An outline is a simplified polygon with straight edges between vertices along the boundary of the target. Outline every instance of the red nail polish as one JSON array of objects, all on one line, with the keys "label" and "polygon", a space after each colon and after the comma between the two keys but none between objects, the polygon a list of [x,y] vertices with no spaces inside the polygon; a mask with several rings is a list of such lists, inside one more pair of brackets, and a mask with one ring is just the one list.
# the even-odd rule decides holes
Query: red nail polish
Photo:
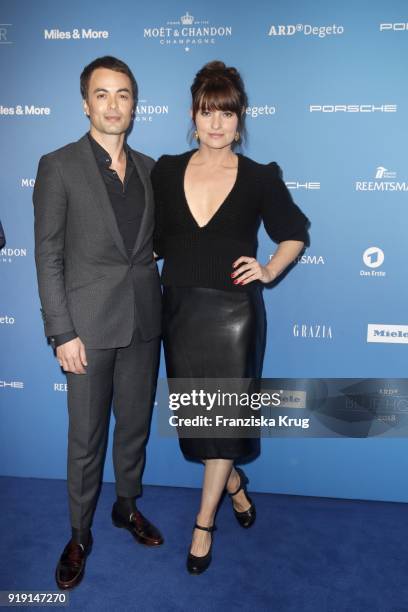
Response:
[{"label": "red nail polish", "polygon": [[236,284],[239,284],[241,282],[237,279],[233,281],[235,285]]}]

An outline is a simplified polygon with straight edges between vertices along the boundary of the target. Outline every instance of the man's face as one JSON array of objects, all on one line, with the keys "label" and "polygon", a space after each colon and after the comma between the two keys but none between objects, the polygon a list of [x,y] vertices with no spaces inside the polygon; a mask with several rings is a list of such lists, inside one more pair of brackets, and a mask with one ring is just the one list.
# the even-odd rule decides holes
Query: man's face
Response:
[{"label": "man's face", "polygon": [[93,129],[101,134],[119,135],[126,132],[131,122],[134,102],[132,91],[131,81],[127,75],[123,73],[104,68],[97,68],[92,72],[88,87],[87,99],[83,101],[85,111],[89,118]]}]

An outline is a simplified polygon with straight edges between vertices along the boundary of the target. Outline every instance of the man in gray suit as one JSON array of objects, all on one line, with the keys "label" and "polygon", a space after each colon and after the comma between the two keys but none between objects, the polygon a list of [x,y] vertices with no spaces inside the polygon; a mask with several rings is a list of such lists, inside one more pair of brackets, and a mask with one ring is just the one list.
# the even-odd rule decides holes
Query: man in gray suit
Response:
[{"label": "man in gray suit", "polygon": [[100,487],[107,441],[111,401],[116,421],[113,446],[117,499],[111,512],[114,526],[125,528],[142,544],[155,547],[163,542],[160,532],[136,509],[135,498],[141,493],[141,479],[158,369],[161,295],[158,272],[153,256],[152,241],[154,206],[149,174],[154,163],[152,159],[131,149],[124,140],[132,121],[137,99],[137,84],[128,66],[116,58],[107,56],[94,60],[81,73],[81,88],[84,110],[90,120],[90,132],[79,140],[41,158],[34,191],[35,231],[35,253],[39,288],[45,331],[55,349],[58,362],[67,374],[69,423],[68,444],[68,486],[72,535],[57,565],[56,580],[59,588],[68,589],[77,585],[83,577],[86,559],[92,547],[91,525]]}]

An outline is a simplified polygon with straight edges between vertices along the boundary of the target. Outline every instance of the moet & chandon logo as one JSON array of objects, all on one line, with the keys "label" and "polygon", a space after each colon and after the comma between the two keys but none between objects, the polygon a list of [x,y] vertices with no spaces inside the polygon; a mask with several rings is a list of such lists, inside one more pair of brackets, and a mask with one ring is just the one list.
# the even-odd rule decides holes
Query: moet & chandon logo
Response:
[{"label": "moet & chandon logo", "polygon": [[232,26],[228,25],[213,25],[207,20],[198,20],[187,11],[186,14],[182,15],[178,20],[172,21],[167,21],[165,26],[151,27],[145,27],[143,33],[143,37],[147,39],[157,39],[162,46],[178,45],[184,48],[186,52],[190,51],[192,47],[203,45],[215,44],[218,39],[223,38],[227,38],[232,36]]},{"label": "moet & chandon logo", "polygon": [[15,248],[6,246],[0,250],[0,263],[12,263],[14,258],[27,257],[27,248]]},{"label": "moet & chandon logo", "polygon": [[135,117],[134,118],[135,122],[152,122],[154,117],[158,116],[167,115],[169,114],[169,105],[163,105],[151,104],[145,99],[139,100],[136,109]]}]

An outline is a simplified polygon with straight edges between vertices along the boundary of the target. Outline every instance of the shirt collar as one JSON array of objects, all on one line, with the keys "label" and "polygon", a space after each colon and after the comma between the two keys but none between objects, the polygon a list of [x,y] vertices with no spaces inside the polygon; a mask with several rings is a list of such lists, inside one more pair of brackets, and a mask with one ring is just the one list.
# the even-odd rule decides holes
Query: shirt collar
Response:
[{"label": "shirt collar", "polygon": [[[105,166],[110,167],[112,161],[111,157],[107,151],[91,136],[90,132],[88,132],[88,137],[94,153],[97,163]],[[126,142],[124,144],[124,148],[127,159],[129,162],[129,148]]]}]

